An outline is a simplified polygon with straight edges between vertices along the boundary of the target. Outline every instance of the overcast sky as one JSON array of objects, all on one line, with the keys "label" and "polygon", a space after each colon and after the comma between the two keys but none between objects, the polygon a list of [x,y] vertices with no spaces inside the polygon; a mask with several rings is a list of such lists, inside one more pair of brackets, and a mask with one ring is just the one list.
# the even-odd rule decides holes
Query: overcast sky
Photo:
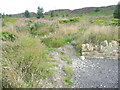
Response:
[{"label": "overcast sky", "polygon": [[115,5],[120,1],[118,0],[2,0],[0,3],[0,8],[1,12],[0,10],[1,13],[10,14],[22,13],[23,12],[26,10],[29,10],[31,12],[36,12],[37,10],[37,8],[38,6],[43,7],[45,12],[50,10],[59,9],[72,9],[70,10],[86,7],[92,7],[99,6],[97,7],[102,6]]}]

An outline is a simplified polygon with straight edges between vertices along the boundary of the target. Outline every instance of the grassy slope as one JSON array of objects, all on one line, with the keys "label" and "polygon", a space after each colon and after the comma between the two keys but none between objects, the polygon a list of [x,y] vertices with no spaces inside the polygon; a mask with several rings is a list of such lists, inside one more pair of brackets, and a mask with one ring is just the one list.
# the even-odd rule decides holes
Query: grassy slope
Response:
[{"label": "grassy slope", "polygon": [[108,16],[113,14],[115,7],[116,6],[112,6],[110,7],[104,8],[100,8],[100,11],[98,12],[93,11],[89,13],[85,14],[88,16]]},{"label": "grassy slope", "polygon": [[[80,16],[83,15],[83,16],[108,16],[108,15],[112,15],[115,8],[115,5],[107,6],[106,7],[99,7],[100,8],[100,12],[98,12],[97,13],[94,11],[97,7],[86,7],[86,8],[82,8],[82,9],[75,9],[75,10],[62,10],[61,8],[60,10],[53,10],[54,11],[54,13],[57,13],[58,15],[61,15],[62,17],[63,13],[69,13],[69,16]],[[51,10],[50,12],[46,12],[47,13],[47,15],[50,15]],[[60,10],[61,10],[61,11]],[[65,15],[65,14],[64,14]]]}]

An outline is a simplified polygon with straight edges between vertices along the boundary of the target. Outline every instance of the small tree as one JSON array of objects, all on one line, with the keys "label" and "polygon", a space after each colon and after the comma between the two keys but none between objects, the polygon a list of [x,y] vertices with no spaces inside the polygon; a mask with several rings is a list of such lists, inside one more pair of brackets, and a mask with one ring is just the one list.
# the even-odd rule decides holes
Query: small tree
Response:
[{"label": "small tree", "polygon": [[37,18],[43,18],[44,16],[43,11],[44,13],[44,9],[39,7],[38,6],[37,14]]},{"label": "small tree", "polygon": [[0,18],[2,18],[2,14],[0,12]]},{"label": "small tree", "polygon": [[30,14],[28,10],[27,9],[24,13],[24,16],[27,18],[31,17],[30,16]]},{"label": "small tree", "polygon": [[3,12],[2,17],[3,18],[5,18],[5,14]]},{"label": "small tree", "polygon": [[116,7],[116,9],[115,9],[113,14],[114,18],[116,18],[120,19],[120,2],[119,2]]},{"label": "small tree", "polygon": [[54,11],[51,11],[50,16],[53,17],[54,17]]}]

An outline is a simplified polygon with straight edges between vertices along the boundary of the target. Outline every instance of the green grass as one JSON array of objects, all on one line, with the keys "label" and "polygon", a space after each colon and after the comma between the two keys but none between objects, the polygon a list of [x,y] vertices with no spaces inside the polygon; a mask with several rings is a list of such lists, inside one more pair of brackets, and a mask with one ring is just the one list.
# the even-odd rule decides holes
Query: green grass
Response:
[{"label": "green grass", "polygon": [[64,83],[67,85],[72,86],[73,85],[73,81],[72,78],[74,71],[73,73],[73,68],[69,66],[65,66],[64,68],[63,66],[63,69],[66,74],[64,77]]},{"label": "green grass", "polygon": [[[37,83],[36,80],[39,80],[41,78],[45,79],[46,78],[50,78],[54,73],[54,71],[48,68],[51,68],[55,66],[56,65],[49,65],[50,59],[48,55],[48,51],[47,48],[40,43],[36,39],[31,37],[24,36],[19,39],[19,40],[15,42],[11,45],[9,45],[5,47],[3,47],[4,52],[3,57],[3,67],[9,67],[12,69],[4,69],[4,77],[2,78],[9,80],[8,83],[4,83],[3,86],[7,88],[10,83],[10,87],[27,87],[24,85],[28,84],[25,82],[23,81],[28,81],[33,84],[33,83]],[[15,79],[14,78],[16,77],[22,77],[23,80],[21,82],[23,83],[21,83]],[[9,74],[6,73],[9,72]],[[34,76],[34,78],[31,77]],[[13,83],[10,82],[14,81],[13,82]],[[39,87],[39,86],[40,85],[36,86]],[[33,87],[31,86],[30,86],[28,87]],[[14,74],[15,73],[17,74]]]},{"label": "green grass", "polygon": [[73,81],[72,81],[71,77],[66,77],[68,76],[64,77],[64,83],[67,85],[72,86],[73,85]]},{"label": "green grass", "polygon": [[14,23],[18,21],[20,19],[16,18],[6,18],[4,22],[6,23],[10,22],[8,23]]},{"label": "green grass", "polygon": [[17,40],[17,35],[13,34],[9,32],[1,32],[0,35],[0,39],[4,41],[15,41],[16,38]]},{"label": "green grass", "polygon": [[55,48],[47,48],[51,51],[55,51],[57,49]]},{"label": "green grass", "polygon": [[50,48],[55,48],[65,45],[66,43],[70,43],[73,39],[70,37],[61,38],[57,37],[59,38],[50,37],[48,38],[46,38],[42,39],[42,43],[43,43],[49,47]]},{"label": "green grass", "polygon": [[65,52],[63,51],[59,52],[62,54],[65,54]]},{"label": "green grass", "polygon": [[50,69],[45,69],[40,75],[40,77],[44,78],[44,79],[48,77],[51,77],[54,73],[54,71]]}]

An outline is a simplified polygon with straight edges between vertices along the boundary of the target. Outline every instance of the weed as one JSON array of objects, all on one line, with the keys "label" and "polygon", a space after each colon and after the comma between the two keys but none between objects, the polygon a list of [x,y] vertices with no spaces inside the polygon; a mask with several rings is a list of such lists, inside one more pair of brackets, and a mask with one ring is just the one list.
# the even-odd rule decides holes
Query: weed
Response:
[{"label": "weed", "polygon": [[9,33],[11,32],[1,32],[0,35],[1,40],[5,41],[10,40],[8,41],[13,41],[18,37],[14,34]]},{"label": "weed", "polygon": [[72,36],[68,36],[64,38],[65,43],[71,43],[73,41],[73,37]]},{"label": "weed", "polygon": [[73,85],[73,81],[72,81],[71,77],[66,77],[68,76],[64,77],[64,81],[66,85],[71,85],[69,86]]}]

